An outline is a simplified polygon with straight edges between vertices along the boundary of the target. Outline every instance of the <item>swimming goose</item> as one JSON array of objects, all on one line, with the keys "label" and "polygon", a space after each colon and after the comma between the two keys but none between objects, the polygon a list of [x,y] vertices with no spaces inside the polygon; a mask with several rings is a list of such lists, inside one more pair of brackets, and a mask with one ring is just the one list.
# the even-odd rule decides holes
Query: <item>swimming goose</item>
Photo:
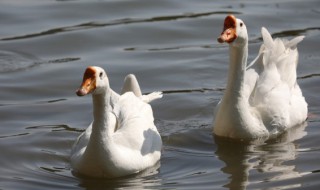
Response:
[{"label": "swimming goose", "polygon": [[153,166],[159,161],[161,154],[162,141],[155,125],[152,109],[150,105],[146,103],[162,97],[162,92],[156,92],[142,96],[139,85],[134,75],[127,75],[121,95],[114,92],[109,86],[109,81],[106,73],[101,67],[91,66],[86,69],[84,74],[82,83],[76,94],[81,97],[88,94],[92,94],[93,106],[93,121],[89,127],[80,135],[72,147],[71,156],[71,167],[75,173],[91,177],[108,178],[112,178],[125,176],[137,173]]},{"label": "swimming goose", "polygon": [[220,136],[239,139],[268,138],[274,137],[292,127],[301,124],[306,120],[308,111],[305,99],[296,80],[296,72],[298,61],[298,52],[296,47],[299,42],[303,40],[304,36],[297,37],[289,41],[282,39],[278,39],[273,40],[269,32],[263,27],[261,32],[263,40],[259,53],[255,60],[247,67],[248,47],[248,36],[246,26],[242,20],[235,18],[232,14],[225,18],[223,31],[218,39],[219,44],[225,42],[229,44],[229,53],[230,59],[227,85],[223,97],[216,108],[215,113],[213,127],[213,134]]}]

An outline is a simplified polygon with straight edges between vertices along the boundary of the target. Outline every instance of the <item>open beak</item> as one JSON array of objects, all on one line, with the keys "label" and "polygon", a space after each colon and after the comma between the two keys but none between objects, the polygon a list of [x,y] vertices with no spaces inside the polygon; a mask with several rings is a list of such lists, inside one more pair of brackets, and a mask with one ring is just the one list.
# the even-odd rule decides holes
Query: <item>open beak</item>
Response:
[{"label": "open beak", "polygon": [[237,38],[236,29],[236,18],[232,15],[228,15],[225,19],[224,24],[224,28],[220,36],[217,40],[220,43],[225,43],[223,42],[231,43]]},{"label": "open beak", "polygon": [[83,81],[79,88],[76,92],[77,95],[79,96],[83,96],[93,92],[96,88],[95,71],[93,68],[89,67],[88,67],[85,72],[83,77]]}]

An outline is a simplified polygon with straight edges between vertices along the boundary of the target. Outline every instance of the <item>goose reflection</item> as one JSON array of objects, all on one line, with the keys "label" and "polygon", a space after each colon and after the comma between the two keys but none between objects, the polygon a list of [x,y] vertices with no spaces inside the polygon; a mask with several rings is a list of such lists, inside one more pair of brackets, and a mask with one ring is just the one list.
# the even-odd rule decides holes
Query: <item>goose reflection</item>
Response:
[{"label": "goose reflection", "polygon": [[139,173],[123,177],[116,178],[112,179],[103,179],[78,176],[80,181],[79,182],[78,186],[79,186],[87,190],[106,189],[127,189],[125,188],[134,189],[149,189],[151,185],[152,186],[160,186],[161,184],[161,179],[154,177],[158,175],[160,168],[160,161],[154,165],[154,166],[143,171]]},{"label": "goose reflection", "polygon": [[[303,176],[304,174],[294,169],[295,165],[287,161],[295,160],[298,154],[297,149],[299,145],[293,141],[300,139],[307,134],[304,130],[308,123],[303,123],[305,124],[296,127],[288,131],[277,138],[263,142],[263,139],[259,140],[247,142],[241,142],[215,136],[214,137],[215,144],[217,145],[217,149],[215,153],[221,161],[225,162],[225,166],[221,169],[225,174],[230,175],[228,183],[223,186],[229,189],[246,189],[247,185],[254,186],[257,184],[266,181],[276,181]],[[290,184],[290,186],[287,185],[278,189],[286,188],[299,187],[301,184]]]}]

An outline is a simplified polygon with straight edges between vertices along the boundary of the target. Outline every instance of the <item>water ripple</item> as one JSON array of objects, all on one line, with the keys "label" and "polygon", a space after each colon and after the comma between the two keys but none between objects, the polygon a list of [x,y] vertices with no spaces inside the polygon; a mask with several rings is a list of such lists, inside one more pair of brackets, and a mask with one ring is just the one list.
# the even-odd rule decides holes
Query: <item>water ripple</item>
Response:
[{"label": "water ripple", "polygon": [[4,73],[11,72],[19,71],[35,67],[39,65],[46,64],[50,64],[63,63],[75,61],[80,60],[80,58],[76,57],[70,57],[60,58],[49,60],[40,60],[35,56],[29,54],[18,52],[4,51],[0,51],[0,73]]},{"label": "water ripple", "polygon": [[296,77],[299,79],[305,79],[309,78],[318,77],[320,76],[320,73],[312,73],[314,74],[303,75],[305,76]]},{"label": "water ripple", "polygon": [[29,135],[29,133],[21,133],[19,134],[5,135],[0,136],[0,139],[4,138],[17,137],[22,136]]},{"label": "water ripple", "polygon": [[62,131],[77,132],[82,132],[85,130],[81,130],[76,128],[69,127],[68,125],[60,124],[62,125],[44,125],[34,126],[26,127],[26,129],[51,129],[51,131]]},{"label": "water ripple", "polygon": [[[203,49],[221,48],[221,46],[226,47],[228,47],[228,44],[223,44],[218,46],[218,47],[214,44],[199,44],[193,45],[195,44],[191,45],[183,45],[179,46],[163,47],[152,47],[148,48],[132,47],[125,48],[124,51],[169,51],[173,50],[192,49],[196,48]],[[309,28],[300,29],[292,30],[287,30],[279,32],[273,33],[272,36],[274,38],[293,37],[302,35],[306,35],[308,32],[315,31],[320,31],[320,27],[311,27]],[[258,37],[249,40],[249,44],[253,44],[260,43],[263,41],[262,37]]]},{"label": "water ripple", "polygon": [[301,29],[291,30],[287,30],[272,34],[273,39],[274,38],[278,37],[282,37],[297,36],[304,35],[309,32],[312,31],[320,31],[320,27],[311,27],[309,28]]},{"label": "water ripple", "polygon": [[160,16],[148,18],[126,18],[114,20],[107,22],[103,23],[95,22],[89,22],[76,25],[63,27],[55,28],[40,32],[18,36],[4,38],[0,39],[2,41],[17,40],[37,37],[42,36],[49,35],[66,32],[81,30],[96,28],[111,26],[130,24],[139,23],[160,22],[165,21],[170,21],[184,19],[196,18],[209,16],[217,14],[241,14],[240,12],[230,11],[216,11],[212,12],[192,13],[187,13],[175,15]]}]

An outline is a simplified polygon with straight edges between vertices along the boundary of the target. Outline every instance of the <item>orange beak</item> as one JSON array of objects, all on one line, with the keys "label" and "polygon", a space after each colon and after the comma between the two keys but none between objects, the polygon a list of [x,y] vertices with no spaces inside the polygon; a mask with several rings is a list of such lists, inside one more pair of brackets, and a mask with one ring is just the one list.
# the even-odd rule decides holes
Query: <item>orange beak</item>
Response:
[{"label": "orange beak", "polygon": [[224,23],[224,27],[223,31],[218,39],[217,39],[219,43],[225,43],[223,42],[231,43],[237,38],[236,29],[236,18],[232,15],[228,15],[225,19]]},{"label": "orange beak", "polygon": [[95,72],[97,72],[92,67],[88,67],[85,72],[84,74],[82,83],[78,90],[77,89],[76,93],[78,96],[83,96],[88,94],[94,91],[96,88]]}]

